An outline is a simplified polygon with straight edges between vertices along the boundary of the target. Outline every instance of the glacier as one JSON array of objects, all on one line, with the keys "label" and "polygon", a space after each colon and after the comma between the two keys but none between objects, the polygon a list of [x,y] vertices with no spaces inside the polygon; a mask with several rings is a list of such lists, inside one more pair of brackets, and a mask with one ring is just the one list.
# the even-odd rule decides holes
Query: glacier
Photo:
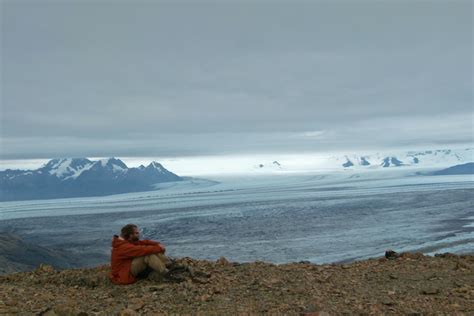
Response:
[{"label": "glacier", "polygon": [[397,251],[420,251],[430,254],[449,251],[459,253],[474,252],[474,175],[457,175],[429,176],[418,173],[415,168],[380,168],[364,170],[344,170],[301,174],[225,175],[202,178],[188,178],[182,181],[157,184],[159,190],[99,197],[11,202],[0,202],[0,231],[14,232],[26,240],[46,247],[62,249],[87,258],[89,266],[108,262],[112,234],[117,234],[122,226],[128,223],[136,223],[143,229],[143,238],[157,239],[165,244],[169,255],[214,260],[222,256],[234,261],[253,261],[260,260],[278,263],[306,260],[318,263],[354,261],[382,255],[385,250],[391,248]]}]

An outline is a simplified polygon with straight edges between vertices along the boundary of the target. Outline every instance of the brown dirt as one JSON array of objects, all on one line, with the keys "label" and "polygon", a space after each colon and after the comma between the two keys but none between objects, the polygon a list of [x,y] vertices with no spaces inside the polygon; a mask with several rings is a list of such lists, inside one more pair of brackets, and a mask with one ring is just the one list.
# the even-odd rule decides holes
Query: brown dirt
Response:
[{"label": "brown dirt", "polygon": [[230,263],[223,259],[214,262],[182,258],[179,262],[188,264],[194,270],[194,277],[188,276],[186,281],[179,283],[163,282],[144,279],[132,285],[122,286],[111,284],[107,277],[109,266],[102,266],[95,268],[57,271],[49,266],[42,266],[33,272],[22,272],[0,277],[0,314],[51,315],[120,315],[152,314],[190,314],[213,315],[259,314],[318,315],[349,314],[419,314],[474,315],[474,255],[459,256],[448,254],[431,257],[418,254],[403,254],[392,261],[385,258],[368,260],[342,265],[319,265],[304,263],[296,263],[277,265],[262,262],[246,263]]}]

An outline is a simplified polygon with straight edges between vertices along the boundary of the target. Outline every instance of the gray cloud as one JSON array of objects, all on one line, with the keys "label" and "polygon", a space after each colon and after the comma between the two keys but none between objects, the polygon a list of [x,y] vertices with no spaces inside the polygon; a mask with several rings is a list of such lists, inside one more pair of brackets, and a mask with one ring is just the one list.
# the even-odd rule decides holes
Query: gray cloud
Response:
[{"label": "gray cloud", "polygon": [[[472,142],[473,66],[472,1],[386,2],[382,1],[348,2],[261,3],[232,2],[220,3],[120,2],[96,1],[92,2],[2,1],[1,156],[10,158],[55,156],[168,155],[280,151],[306,151],[355,147],[368,148],[426,144]],[[315,135],[313,131],[326,131],[315,139],[295,135]]]}]

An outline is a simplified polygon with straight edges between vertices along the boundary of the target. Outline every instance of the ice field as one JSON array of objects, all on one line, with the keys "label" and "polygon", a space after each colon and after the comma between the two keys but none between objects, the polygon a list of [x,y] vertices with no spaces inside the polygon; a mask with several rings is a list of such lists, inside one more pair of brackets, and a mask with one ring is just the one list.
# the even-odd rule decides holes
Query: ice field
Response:
[{"label": "ice field", "polygon": [[84,259],[77,265],[92,265],[108,262],[111,238],[127,223],[136,223],[143,229],[142,238],[156,239],[166,244],[168,255],[180,257],[185,256],[214,260],[222,256],[234,261],[251,261],[260,260],[278,263],[306,260],[317,263],[349,261],[381,256],[386,249],[401,251],[421,251],[425,253],[450,252],[463,253],[474,252],[474,179],[472,175],[443,176],[418,175],[415,170],[395,170],[354,171],[348,170],[329,173],[214,177],[205,179],[191,178],[181,182],[160,184],[155,191],[99,197],[0,203],[0,231],[9,231],[21,236],[30,242],[44,246],[66,250]]}]

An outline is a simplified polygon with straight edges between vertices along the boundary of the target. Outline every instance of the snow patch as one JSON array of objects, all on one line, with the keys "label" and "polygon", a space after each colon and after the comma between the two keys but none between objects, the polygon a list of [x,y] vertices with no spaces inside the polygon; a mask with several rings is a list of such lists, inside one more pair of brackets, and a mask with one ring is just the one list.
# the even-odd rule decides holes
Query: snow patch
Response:
[{"label": "snow patch", "polygon": [[53,166],[49,172],[49,173],[58,177],[58,178],[62,178],[64,175],[69,173],[75,170],[70,167],[70,166],[72,162],[72,158],[65,158],[67,159],[63,159],[59,160],[57,164],[53,165]]},{"label": "snow patch", "polygon": [[64,180],[69,179],[75,179],[81,175],[84,171],[91,169],[94,164],[93,163],[89,163],[91,164],[88,164],[83,167],[76,170],[75,171],[72,175],[69,176],[64,178]]}]

